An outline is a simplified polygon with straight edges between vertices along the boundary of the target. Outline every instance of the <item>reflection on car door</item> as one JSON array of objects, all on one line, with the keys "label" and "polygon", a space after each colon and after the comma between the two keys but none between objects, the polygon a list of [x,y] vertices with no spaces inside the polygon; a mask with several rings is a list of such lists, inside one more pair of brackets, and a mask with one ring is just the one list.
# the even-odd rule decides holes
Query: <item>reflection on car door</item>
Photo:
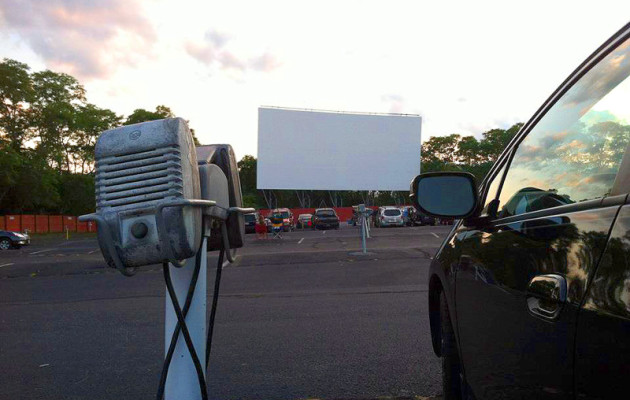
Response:
[{"label": "reflection on car door", "polygon": [[[569,212],[542,218],[525,218],[507,223],[491,224],[483,229],[464,230],[457,237],[456,242],[461,254],[456,273],[456,298],[459,335],[465,372],[475,394],[483,399],[516,398],[567,398],[572,391],[573,345],[577,312],[589,277],[604,249],[607,235],[618,207],[605,207],[585,211]],[[555,319],[535,314],[528,307],[528,285],[535,276],[557,274],[567,280],[567,301]]]},{"label": "reflection on car door", "polygon": [[576,352],[576,399],[607,399],[627,397],[630,392],[630,380],[624,378],[630,377],[630,224],[630,206],[624,206],[620,211],[612,232],[605,252],[590,286],[578,318]]}]

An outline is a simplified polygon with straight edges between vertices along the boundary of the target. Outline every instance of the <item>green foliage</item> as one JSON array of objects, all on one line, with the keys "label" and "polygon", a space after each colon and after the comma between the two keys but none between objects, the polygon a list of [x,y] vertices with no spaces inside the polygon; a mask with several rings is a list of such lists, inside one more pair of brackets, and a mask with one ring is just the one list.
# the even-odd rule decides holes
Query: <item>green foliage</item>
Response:
[{"label": "green foliage", "polygon": [[446,136],[432,137],[422,144],[422,172],[447,171],[463,171],[472,173],[480,184],[494,163],[510,141],[522,127],[523,123],[518,123],[507,129],[492,129],[482,134],[482,139],[478,140],[472,136],[463,137],[457,134]]},{"label": "green foliage", "polygon": [[[0,64],[0,213],[13,212],[45,212],[75,214],[87,213],[94,210],[94,148],[97,137],[101,132],[119,126],[124,119],[112,111],[86,102],[86,89],[71,75],[48,70],[31,73],[28,65],[9,59],[4,59]],[[154,112],[138,109],[124,121],[128,124],[175,116],[170,108],[160,105]]]},{"label": "green foliage", "polygon": [[28,130],[31,113],[27,105],[34,99],[34,91],[29,73],[29,67],[25,64],[9,59],[4,59],[0,64],[0,130],[15,150],[19,151],[28,134]]},{"label": "green foliage", "polygon": [[77,215],[86,214],[94,211],[95,198],[94,200],[95,184],[93,176],[89,174],[75,174],[64,172],[59,177],[57,185],[57,190],[60,197],[60,204],[59,211],[63,214]]},{"label": "green foliage", "polygon": [[158,105],[155,111],[149,111],[145,109],[137,109],[132,112],[125,120],[124,125],[129,125],[149,121],[167,118],[173,118],[174,114],[170,108],[162,105]]}]

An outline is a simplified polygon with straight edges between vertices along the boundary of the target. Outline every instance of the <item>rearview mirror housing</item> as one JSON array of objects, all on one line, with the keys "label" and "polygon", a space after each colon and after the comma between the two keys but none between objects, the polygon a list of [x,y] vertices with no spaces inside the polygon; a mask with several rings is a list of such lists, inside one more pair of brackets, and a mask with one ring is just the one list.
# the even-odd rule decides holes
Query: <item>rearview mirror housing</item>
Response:
[{"label": "rearview mirror housing", "polygon": [[470,217],[477,210],[478,204],[477,184],[473,175],[465,172],[432,172],[422,174],[415,177],[411,184],[410,196],[413,201],[414,206],[421,212],[432,216],[446,218],[454,218],[458,219]]}]

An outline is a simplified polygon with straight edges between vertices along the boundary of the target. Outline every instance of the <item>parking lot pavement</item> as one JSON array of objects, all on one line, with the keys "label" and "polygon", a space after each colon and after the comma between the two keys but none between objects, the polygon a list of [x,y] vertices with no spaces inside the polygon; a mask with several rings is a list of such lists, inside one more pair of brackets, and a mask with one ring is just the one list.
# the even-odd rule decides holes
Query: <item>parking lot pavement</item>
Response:
[{"label": "parking lot pavement", "polygon": [[[246,246],[239,250],[238,261],[224,270],[208,383],[212,399],[295,399],[299,398],[356,399],[383,397],[412,399],[439,395],[440,379],[439,359],[431,353],[426,296],[428,263],[450,227],[428,227],[373,229],[367,257],[354,255],[360,244],[356,228],[345,226],[337,231],[296,231],[285,234],[283,239],[256,240],[255,235],[247,235]],[[164,287],[159,266],[145,267],[132,279],[105,268],[94,236],[39,242],[35,236],[32,245],[16,251],[0,252],[0,377],[0,399],[88,398],[93,399],[153,399],[163,356],[163,327]],[[212,288],[216,255],[209,257],[208,287]]]}]

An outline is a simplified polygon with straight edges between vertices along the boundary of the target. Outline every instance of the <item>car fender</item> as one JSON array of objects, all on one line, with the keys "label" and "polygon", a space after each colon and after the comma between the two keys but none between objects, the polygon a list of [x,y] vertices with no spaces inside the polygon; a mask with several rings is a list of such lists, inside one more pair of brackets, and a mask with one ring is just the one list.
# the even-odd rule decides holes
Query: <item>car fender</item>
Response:
[{"label": "car fender", "polygon": [[429,269],[429,284],[428,299],[430,328],[433,350],[438,357],[441,356],[441,337],[440,314],[440,294],[444,292],[457,343],[459,349],[458,323],[456,310],[455,291],[455,284],[457,265],[459,260],[458,251],[454,246],[456,232],[461,224],[461,223],[455,225],[442,244],[434,256]]}]

